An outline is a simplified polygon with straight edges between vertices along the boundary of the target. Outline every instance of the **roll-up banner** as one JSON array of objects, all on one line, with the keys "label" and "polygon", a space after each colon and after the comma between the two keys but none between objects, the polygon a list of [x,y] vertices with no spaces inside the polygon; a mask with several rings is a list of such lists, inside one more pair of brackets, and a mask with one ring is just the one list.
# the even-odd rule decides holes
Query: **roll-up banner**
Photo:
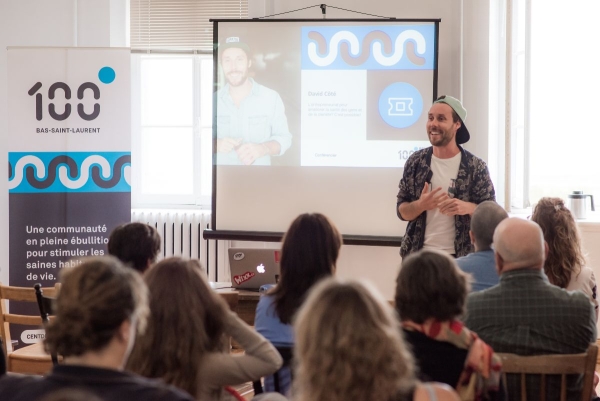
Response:
[{"label": "roll-up banner", "polygon": [[[9,252],[9,285],[31,287],[36,283],[53,287],[62,270],[76,266],[82,258],[107,254],[108,234],[119,224],[130,221],[131,196],[130,177],[131,160],[130,71],[130,50],[122,48],[8,48],[8,128]],[[25,331],[17,336],[24,344],[39,341],[43,332]]]}]

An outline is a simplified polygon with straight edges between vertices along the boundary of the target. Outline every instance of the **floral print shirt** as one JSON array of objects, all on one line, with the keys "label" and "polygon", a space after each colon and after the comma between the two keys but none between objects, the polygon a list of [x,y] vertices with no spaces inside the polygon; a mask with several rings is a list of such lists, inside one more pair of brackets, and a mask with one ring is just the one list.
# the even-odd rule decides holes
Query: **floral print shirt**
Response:
[{"label": "floral print shirt", "polygon": [[[495,201],[495,191],[485,162],[459,146],[461,153],[461,160],[455,184],[453,197],[468,202],[478,204],[487,200]],[[405,165],[403,176],[399,184],[396,209],[398,217],[402,219],[398,209],[402,202],[412,202],[418,200],[425,183],[431,181],[432,172],[430,168],[433,151],[433,147],[428,147],[417,151],[410,156]],[[427,213],[423,212],[415,220],[409,221],[400,249],[400,255],[403,257],[422,248],[424,243]],[[455,215],[455,237],[454,244],[456,257],[466,256],[471,251],[471,243],[469,234],[471,215]]]}]

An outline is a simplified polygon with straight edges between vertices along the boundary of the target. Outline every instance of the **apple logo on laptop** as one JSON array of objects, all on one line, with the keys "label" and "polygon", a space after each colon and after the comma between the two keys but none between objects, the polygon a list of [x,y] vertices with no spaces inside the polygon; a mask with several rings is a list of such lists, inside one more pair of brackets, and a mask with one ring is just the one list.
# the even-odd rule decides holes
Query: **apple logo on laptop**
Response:
[{"label": "apple logo on laptop", "polygon": [[262,263],[256,267],[258,273],[265,273],[265,267]]}]

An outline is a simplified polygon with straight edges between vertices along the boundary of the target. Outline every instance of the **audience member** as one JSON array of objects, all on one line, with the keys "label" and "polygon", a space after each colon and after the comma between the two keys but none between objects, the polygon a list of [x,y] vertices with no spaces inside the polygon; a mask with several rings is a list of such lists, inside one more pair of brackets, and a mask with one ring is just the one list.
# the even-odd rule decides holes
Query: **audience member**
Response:
[{"label": "audience member", "polygon": [[[143,336],[139,336],[127,366],[132,371],[151,378],[159,378],[188,392],[198,400],[206,401],[221,400],[225,395],[224,386],[233,385],[255,380],[274,372],[282,365],[281,357],[274,347],[230,310],[225,300],[211,289],[197,260],[184,260],[180,258],[169,258],[158,263],[148,270],[144,277],[150,292],[150,316],[148,330]],[[227,336],[231,336],[245,350],[245,354],[230,354]]]},{"label": "audience member", "polygon": [[354,400],[358,401],[405,400],[423,401],[428,400],[459,400],[454,391],[442,384],[419,384],[414,375],[413,360],[404,343],[391,307],[379,294],[358,282],[343,282],[330,278],[316,285],[300,310],[295,323],[296,340],[296,374],[293,385],[295,401],[341,401]]},{"label": "audience member", "polygon": [[147,289],[139,275],[123,266],[117,259],[110,257],[89,258],[75,268],[63,270],[61,289],[55,303],[56,315],[47,328],[44,343],[47,352],[54,352],[63,356],[63,363],[54,367],[51,373],[45,377],[4,375],[0,380],[0,400],[5,401],[36,401],[59,390],[75,387],[93,394],[104,400],[143,400],[147,401],[192,400],[190,396],[171,386],[122,371],[138,330],[143,331],[148,313],[147,298]]},{"label": "audience member", "polygon": [[499,383],[501,363],[491,348],[457,319],[464,311],[464,303],[469,290],[468,276],[457,267],[454,259],[442,252],[433,250],[423,250],[405,257],[398,277],[395,298],[396,307],[400,317],[406,341],[410,344],[417,363],[419,378],[423,381],[435,381],[445,383],[455,388],[463,400],[472,399],[505,399]]},{"label": "audience member", "polygon": [[548,252],[544,265],[544,270],[550,282],[556,286],[570,290],[580,290],[586,294],[594,305],[596,314],[596,321],[598,317],[598,306],[596,281],[592,269],[585,265],[585,258],[582,250],[581,241],[577,226],[572,214],[565,206],[563,200],[559,198],[544,197],[536,205],[531,219],[541,227],[546,242],[548,246]]},{"label": "audience member", "polygon": [[[308,291],[314,284],[323,278],[334,274],[337,259],[342,242],[342,237],[333,223],[324,215],[317,213],[313,214],[303,214],[297,217],[292,223],[284,237],[280,264],[281,276],[279,283],[268,294],[261,297],[256,310],[255,325],[256,330],[264,336],[276,346],[293,346],[294,342],[293,329],[291,323],[293,317],[305,299]],[[283,367],[279,373],[280,383],[280,391],[285,394],[290,387],[291,377],[289,368]],[[274,390],[272,376],[265,379],[265,387],[269,392]]]},{"label": "audience member", "polygon": [[112,231],[109,237],[108,248],[108,253],[118,258],[123,262],[143,274],[154,262],[161,248],[161,239],[155,228],[146,224],[135,222],[124,224],[119,226]]},{"label": "audience member", "polygon": [[493,240],[493,233],[498,224],[508,216],[507,212],[499,205],[493,201],[486,201],[477,205],[471,219],[469,235],[475,251],[463,257],[456,259],[458,265],[465,273],[470,273],[473,279],[472,286],[472,291],[479,291],[493,286],[498,284],[499,278],[495,266],[494,253],[491,248]]},{"label": "audience member", "polygon": [[[509,218],[499,224],[494,235],[495,258],[498,272],[501,276],[499,285],[483,291],[470,294],[467,299],[467,313],[465,323],[498,352],[514,353],[520,355],[565,354],[585,352],[590,344],[596,341],[596,322],[593,308],[586,295],[580,292],[569,292],[551,284],[542,271],[545,259],[545,245],[542,231],[537,223],[517,218]],[[578,399],[582,384],[581,377],[568,377],[568,400]],[[537,399],[539,392],[539,377],[528,376],[526,399]],[[518,377],[509,376],[507,384],[509,399],[521,399]],[[560,378],[549,377],[546,381],[548,387],[546,392],[551,400],[558,400]]]}]

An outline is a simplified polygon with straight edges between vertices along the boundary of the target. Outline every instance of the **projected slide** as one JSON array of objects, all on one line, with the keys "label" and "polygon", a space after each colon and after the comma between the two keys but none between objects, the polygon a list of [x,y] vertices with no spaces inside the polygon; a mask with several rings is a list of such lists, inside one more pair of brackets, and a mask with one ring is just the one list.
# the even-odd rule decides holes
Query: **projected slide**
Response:
[{"label": "projected slide", "polygon": [[215,22],[213,122],[214,158],[212,228],[216,230],[284,232],[299,213],[320,212],[331,218],[343,234],[398,236],[405,232],[405,225],[396,217],[396,197],[403,167],[412,153],[430,145],[426,131],[427,114],[436,94],[438,20],[403,21],[399,20],[228,20]]},{"label": "projected slide", "polygon": [[434,68],[434,26],[399,26],[352,26],[336,27],[310,26],[302,28],[301,109],[302,165],[313,166],[393,167],[403,164],[402,155],[428,145],[428,141],[418,140],[407,132],[414,124],[416,131],[424,132],[424,124],[416,125],[424,114],[424,99],[428,108],[431,97],[431,72]]},{"label": "projected slide", "polygon": [[222,24],[218,32],[217,55],[218,80],[215,84],[216,134],[215,164],[220,165],[264,165],[346,167],[402,167],[412,152],[429,145],[425,131],[426,115],[433,98],[436,45],[435,40],[435,25],[431,23],[327,23],[301,22],[269,24],[243,23]]}]

